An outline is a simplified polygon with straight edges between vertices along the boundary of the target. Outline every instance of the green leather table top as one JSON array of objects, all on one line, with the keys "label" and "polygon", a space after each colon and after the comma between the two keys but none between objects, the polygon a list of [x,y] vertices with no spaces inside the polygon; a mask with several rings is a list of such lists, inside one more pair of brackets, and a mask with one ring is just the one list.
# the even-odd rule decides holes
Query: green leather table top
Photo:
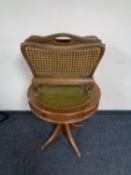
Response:
[{"label": "green leather table top", "polygon": [[90,98],[89,94],[88,93],[87,88],[84,88],[84,86],[76,85],[65,85],[61,86],[56,85],[48,86],[50,85],[45,85],[43,86],[38,88],[38,95],[37,97],[39,101],[45,105],[50,107],[53,108],[63,109],[79,107],[87,102]]}]

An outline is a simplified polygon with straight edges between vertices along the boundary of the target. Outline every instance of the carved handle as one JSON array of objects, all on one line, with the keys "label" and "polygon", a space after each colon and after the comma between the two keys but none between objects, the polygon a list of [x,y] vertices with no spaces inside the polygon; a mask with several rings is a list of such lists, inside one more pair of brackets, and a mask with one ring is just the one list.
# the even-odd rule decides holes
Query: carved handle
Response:
[{"label": "carved handle", "polygon": [[76,35],[65,33],[59,33],[51,35],[50,35],[43,37],[44,36],[39,36],[35,35],[31,36],[24,41],[28,42],[39,43],[41,44],[46,43],[56,45],[56,44],[59,45],[70,45],[80,43],[88,43],[101,42],[98,38],[94,36],[82,37]]},{"label": "carved handle", "polygon": [[65,44],[63,45],[67,44],[71,44],[79,42],[84,42],[85,40],[85,38],[83,37],[81,37],[74,35],[66,33],[57,33],[59,34],[55,34],[50,36],[50,41],[51,39],[53,43],[54,42],[58,44]]}]

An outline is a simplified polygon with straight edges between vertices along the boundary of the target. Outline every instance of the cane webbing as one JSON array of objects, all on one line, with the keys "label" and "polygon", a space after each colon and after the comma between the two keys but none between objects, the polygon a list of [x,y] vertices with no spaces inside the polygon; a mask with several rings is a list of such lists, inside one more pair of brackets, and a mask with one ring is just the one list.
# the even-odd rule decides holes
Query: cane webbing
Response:
[{"label": "cane webbing", "polygon": [[100,54],[101,48],[97,46],[95,47],[89,47],[81,49],[49,49],[37,48],[30,46],[26,46],[25,49],[25,53],[26,53],[29,64],[30,64],[33,71],[38,76],[44,76],[44,75],[56,77],[62,76],[63,77],[87,77],[90,75],[100,56]]}]

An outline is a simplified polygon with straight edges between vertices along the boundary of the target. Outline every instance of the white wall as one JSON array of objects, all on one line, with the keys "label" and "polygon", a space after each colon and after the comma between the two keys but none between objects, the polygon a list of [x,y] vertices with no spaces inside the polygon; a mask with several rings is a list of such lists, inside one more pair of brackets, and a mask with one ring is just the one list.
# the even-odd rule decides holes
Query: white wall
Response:
[{"label": "white wall", "polygon": [[106,52],[95,74],[95,80],[101,86],[102,94],[101,103],[99,109],[131,109],[131,36],[131,0],[0,0],[0,110],[22,110],[29,109],[26,96],[27,89],[30,83],[32,75],[20,53],[20,43],[27,37],[33,34],[44,35],[61,32],[67,32],[82,35],[96,35],[101,38],[106,45]]}]

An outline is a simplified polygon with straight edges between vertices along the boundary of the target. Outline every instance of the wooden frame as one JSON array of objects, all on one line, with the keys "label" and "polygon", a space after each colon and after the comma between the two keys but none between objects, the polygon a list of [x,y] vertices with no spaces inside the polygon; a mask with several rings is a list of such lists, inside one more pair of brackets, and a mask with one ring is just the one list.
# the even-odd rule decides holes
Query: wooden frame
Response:
[{"label": "wooden frame", "polygon": [[[43,120],[57,124],[56,128],[53,134],[50,138],[46,143],[42,145],[42,149],[46,147],[58,137],[59,133],[63,130],[67,133],[67,137],[77,155],[80,156],[80,152],[75,143],[71,134],[70,128],[76,129],[82,127],[82,125],[77,125],[74,123],[80,122],[90,117],[95,113],[97,109],[99,104],[100,94],[100,90],[97,84],[94,82],[93,75],[104,53],[105,49],[105,45],[96,36],[92,36],[82,37],[70,34],[64,33],[58,33],[60,34],[55,34],[44,37],[38,36],[32,36],[25,40],[21,45],[21,50],[25,59],[31,70],[33,74],[33,77],[31,85],[28,90],[28,96],[29,104],[33,113],[37,116]],[[92,96],[88,102],[77,108],[69,109],[55,109],[48,107],[40,102],[37,98],[37,87],[44,84],[53,85],[85,85],[86,88],[92,92]]]}]

